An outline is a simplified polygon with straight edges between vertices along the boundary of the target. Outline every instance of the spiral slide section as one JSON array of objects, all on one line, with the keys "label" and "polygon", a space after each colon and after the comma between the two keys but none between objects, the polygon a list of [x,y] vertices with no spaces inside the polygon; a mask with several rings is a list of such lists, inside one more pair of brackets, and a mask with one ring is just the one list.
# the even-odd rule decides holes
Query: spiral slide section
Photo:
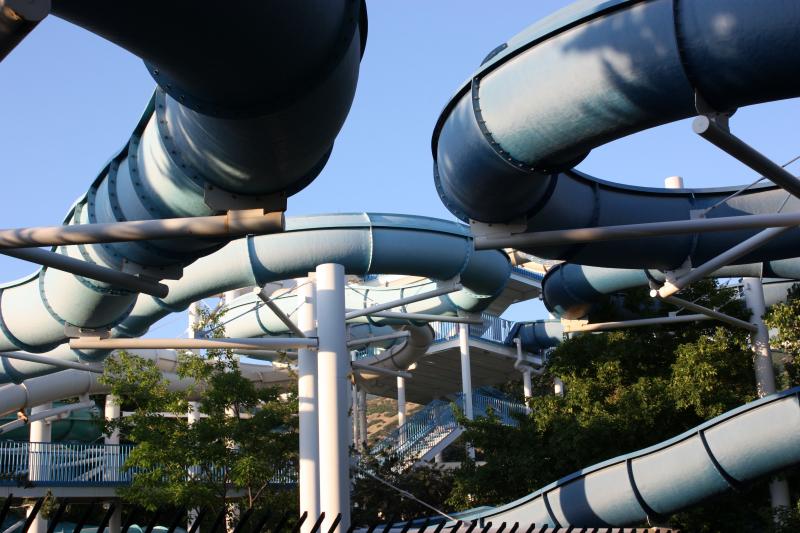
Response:
[{"label": "spiral slide section", "polygon": [[[191,5],[169,2],[121,2],[53,0],[52,13],[105,38],[141,57],[158,85],[152,101],[126,147],[115,156],[69,213],[65,224],[114,222],[218,214],[204,201],[209,192],[252,205],[293,195],[311,182],[324,166],[353,99],[366,35],[366,11],[359,0],[322,0],[302,2],[228,2],[222,12],[219,5],[203,2]],[[64,324],[90,328],[114,327],[127,318],[137,304],[137,294],[45,267],[32,277],[0,287],[0,350],[47,352],[65,341]],[[112,268],[135,267],[169,270],[180,268],[223,247],[225,240],[191,238],[185,239],[62,247],[56,252]]]},{"label": "spiral slide section", "polygon": [[[459,279],[464,288],[457,292],[407,305],[405,311],[450,316],[460,313],[476,313],[486,308],[503,290],[510,275],[510,264],[507,255],[498,251],[475,251],[469,230],[462,224],[420,216],[358,213],[288,218],[285,232],[236,240],[186,268],[181,280],[164,282],[169,286],[169,295],[163,299],[141,295],[125,319],[111,333],[119,337],[137,337],[145,334],[152,324],[171,313],[185,310],[192,302],[241,287],[262,286],[266,283],[305,276],[318,265],[331,262],[343,265],[347,274],[399,274],[441,280]],[[251,337],[286,333],[286,326],[255,299],[252,294],[235,301],[225,332],[229,337]],[[356,309],[431,290],[432,283],[410,287],[392,288],[365,287],[347,291],[346,306]],[[16,382],[55,371],[53,366],[4,359],[0,382]],[[86,354],[71,350],[63,344],[47,355],[70,360],[87,359]],[[298,306],[297,294],[288,294],[274,300],[288,314]],[[402,325],[408,322],[392,319],[363,317],[360,321],[377,325]],[[408,346],[420,343],[418,333]],[[0,349],[11,350],[13,346],[0,344]],[[90,358],[100,357],[107,354],[96,352]]]},{"label": "spiral slide section", "polygon": [[[539,22],[497,48],[446,106],[435,128],[432,141],[436,186],[445,205],[459,218],[491,223],[525,223],[527,232],[690,219],[692,210],[704,209],[724,199],[738,188],[665,190],[621,185],[598,179],[573,169],[593,148],[645,129],[696,115],[696,95],[717,111],[725,112],[748,105],[800,95],[800,55],[792,52],[800,47],[800,4],[792,0],[597,0],[579,2]],[[606,267],[676,269],[688,259],[696,266],[756,233],[746,230],[524,249],[538,256]],[[706,216],[715,217],[798,211],[800,200],[773,185],[752,189],[724,202]],[[749,263],[796,257],[800,229],[793,229],[737,261]]]}]

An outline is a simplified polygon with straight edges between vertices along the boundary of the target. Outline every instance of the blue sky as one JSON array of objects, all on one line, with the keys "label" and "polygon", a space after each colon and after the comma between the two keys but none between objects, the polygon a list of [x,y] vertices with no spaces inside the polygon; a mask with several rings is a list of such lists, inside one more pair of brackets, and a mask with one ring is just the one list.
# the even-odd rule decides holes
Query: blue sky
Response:
[{"label": "blue sky", "polygon": [[[430,136],[439,112],[462,81],[468,77],[488,52],[533,22],[571,2],[553,0],[480,2],[476,0],[401,1],[369,0],[369,39],[353,108],[335,146],[331,160],[317,180],[289,201],[288,215],[359,211],[410,213],[453,219],[440,201],[433,187]],[[102,39],[50,16],[0,66],[0,92],[3,102],[0,124],[0,156],[4,185],[0,228],[59,224],[72,202],[84,192],[96,174],[126,141],[155,85],[140,60]],[[594,151],[578,168],[611,181],[660,187],[667,175],[683,175],[688,187],[717,186],[752,181],[753,173],[691,133],[690,121],[683,121],[623,139]],[[732,121],[733,131],[781,164],[800,153],[796,133],[800,109],[795,100],[739,110]],[[32,265],[0,256],[0,281],[12,280],[33,271]],[[506,316],[515,319],[534,319],[546,316],[541,304],[534,302],[513,307]],[[159,335],[179,335],[186,318],[172,317],[156,327]],[[789,168],[797,174],[800,165]]]}]

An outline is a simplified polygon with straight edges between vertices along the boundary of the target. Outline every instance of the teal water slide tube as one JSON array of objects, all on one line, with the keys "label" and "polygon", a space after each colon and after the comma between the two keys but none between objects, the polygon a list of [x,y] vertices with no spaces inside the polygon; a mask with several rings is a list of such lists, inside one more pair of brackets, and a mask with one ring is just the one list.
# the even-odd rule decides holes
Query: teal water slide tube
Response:
[{"label": "teal water slide tube", "polygon": [[[154,98],[125,148],[115,156],[70,211],[65,224],[114,222],[217,214],[204,200],[208,192],[251,203],[267,197],[286,198],[309,184],[323,168],[353,100],[366,35],[366,11],[359,0],[321,0],[301,2],[228,2],[222,14],[218,5],[208,2],[193,3],[191,7],[175,2],[121,2],[53,0],[52,13],[93,32],[141,57],[158,85]],[[113,327],[130,318],[137,305],[138,294],[45,267],[31,277],[0,288],[0,350],[49,351],[65,341],[64,324],[90,328]],[[126,266],[165,269],[180,268],[223,247],[226,240],[189,238],[156,241],[61,247],[56,252],[119,270]]]},{"label": "teal water slide tube", "polygon": [[[799,211],[800,200],[772,185],[756,187],[725,201],[738,187],[715,189],[658,189],[621,185],[593,177],[573,169],[593,148],[648,128],[696,115],[695,100],[697,94],[717,111],[729,111],[743,106],[800,95],[800,54],[794,53],[800,45],[800,4],[791,0],[584,0],[539,22],[497,48],[447,104],[435,128],[432,141],[436,187],[446,207],[459,218],[492,223],[524,223],[529,231],[537,231],[690,219],[692,211],[722,203],[705,216],[714,217]],[[523,249],[535,255],[589,265],[623,268],[677,269],[688,259],[696,266],[756,233],[757,229]],[[739,264],[797,257],[800,229],[793,229],[738,260]]]},{"label": "teal water slide tube", "polygon": [[[558,12],[497,47],[445,107],[433,132],[434,182],[445,206],[460,219],[492,223],[525,223],[527,232],[690,219],[693,211],[717,206],[706,217],[800,211],[800,201],[774,185],[756,187],[728,199],[738,188],[669,190],[621,185],[592,177],[573,168],[595,147],[648,128],[696,115],[698,99],[717,112],[730,112],[741,106],[800,96],[800,5],[790,0],[586,0]],[[484,523],[519,522],[567,526],[625,525],[674,512],[738,485],[800,463],[800,408],[797,388],[741,407],[662,444],[584,469],[506,506],[472,513]],[[551,283],[550,307],[583,312],[584,297],[648,283],[647,269],[669,270],[702,263],[755,234],[755,230],[672,236],[522,249],[539,257],[560,259],[587,266],[563,268],[561,283]],[[796,278],[800,230],[793,229],[737,260],[742,272],[727,275],[768,275]],[[545,322],[527,328],[532,342],[552,343],[558,336]],[[579,275],[597,267],[629,270],[592,277],[588,285]]]},{"label": "teal water slide tube", "polygon": [[[169,295],[162,299],[145,295],[140,296],[125,318],[112,331],[112,336],[137,337],[143,335],[152,324],[171,313],[185,310],[192,302],[240,287],[261,286],[270,282],[304,276],[319,264],[332,262],[342,264],[348,274],[401,274],[441,280],[459,279],[465,289],[407,306],[407,311],[454,316],[460,312],[480,312],[503,290],[510,275],[510,265],[507,255],[498,251],[475,251],[468,228],[458,223],[418,216],[360,213],[287,218],[285,232],[236,240],[188,266],[180,280],[168,281]],[[226,334],[230,336],[256,336],[286,333],[286,327],[262,306],[256,314],[247,311],[257,306],[253,296],[247,296],[251,306],[242,306],[243,312],[232,311],[233,320],[226,324]],[[373,302],[384,302],[431,289],[431,284],[420,284],[413,287],[387,288],[365,288],[347,291],[347,306],[362,308]],[[30,377],[56,371],[52,366],[4,359],[0,382],[20,382]],[[88,356],[62,346],[48,353],[54,357],[77,360]],[[288,314],[297,307],[297,296],[293,294],[275,300]],[[365,317],[361,321],[382,325],[408,323],[389,319],[369,319]],[[0,349],[13,350],[14,346],[0,338]],[[106,354],[91,353],[92,360]]]},{"label": "teal water slide tube", "polygon": [[642,522],[678,511],[713,495],[737,488],[752,480],[800,463],[800,386],[753,402],[728,412],[680,435],[651,447],[615,458],[576,472],[508,505],[465,515],[464,520],[478,519],[483,523],[532,523],[552,526],[615,526]]}]

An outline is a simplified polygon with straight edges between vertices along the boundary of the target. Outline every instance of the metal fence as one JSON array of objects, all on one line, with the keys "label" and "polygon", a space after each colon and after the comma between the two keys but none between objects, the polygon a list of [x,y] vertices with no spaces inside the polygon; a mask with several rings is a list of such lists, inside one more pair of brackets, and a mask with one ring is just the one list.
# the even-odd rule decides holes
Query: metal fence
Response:
[{"label": "metal fence", "polygon": [[[514,326],[514,322],[485,312],[480,315],[483,321],[483,325],[469,325],[469,331],[470,337],[487,341],[504,344]],[[444,342],[458,338],[459,326],[458,324],[440,322],[430,322],[435,334],[434,342]]]},{"label": "metal fence", "polygon": [[[137,472],[142,470],[125,469],[124,465],[134,448],[131,444],[112,445],[77,443],[47,443],[8,441],[1,441],[0,446],[0,486],[36,485],[45,486],[118,486],[130,484]],[[289,465],[280,470],[272,480],[272,484],[285,485],[296,483],[297,475],[295,466]],[[213,469],[221,481],[226,473],[221,469]]]},{"label": "metal fence", "polygon": [[0,445],[0,485],[15,486],[22,482],[52,486],[73,486],[77,485],[110,486],[129,484],[133,473],[124,471],[122,467],[133,449],[133,445],[115,445],[72,443],[49,443],[2,441]]}]

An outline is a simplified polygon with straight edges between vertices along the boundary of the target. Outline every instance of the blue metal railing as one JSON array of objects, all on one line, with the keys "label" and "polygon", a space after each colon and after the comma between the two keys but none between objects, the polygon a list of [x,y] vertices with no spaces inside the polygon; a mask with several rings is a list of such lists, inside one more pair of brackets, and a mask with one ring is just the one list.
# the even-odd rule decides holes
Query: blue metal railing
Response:
[{"label": "blue metal railing", "polygon": [[[394,430],[370,450],[370,455],[374,456],[378,454],[397,457],[402,465],[422,456],[459,427],[453,409],[453,404],[463,411],[463,394],[459,394],[453,402],[435,400],[408,418],[406,424]],[[517,425],[515,414],[524,414],[527,406],[501,397],[484,390],[473,391],[473,417],[487,417],[490,412],[506,425]]]},{"label": "blue metal railing", "polygon": [[[120,486],[130,484],[137,471],[123,469],[134,447],[130,444],[116,445],[73,443],[36,443],[9,441],[0,441],[0,486],[36,485],[45,486]],[[272,480],[273,484],[291,484],[297,481],[296,469],[292,466],[288,466],[276,474]],[[220,479],[224,472],[219,471]]]},{"label": "blue metal railing", "polygon": [[[482,325],[469,325],[470,337],[500,344],[506,344],[506,340],[515,323],[497,316],[485,312],[481,313]],[[434,342],[444,342],[458,338],[458,334],[459,328],[458,324],[438,322],[429,323],[434,331],[435,335]]]},{"label": "blue metal railing", "polygon": [[535,281],[540,282],[544,279],[544,274],[520,267],[513,265],[511,269],[513,273],[521,276]]},{"label": "blue metal railing", "polygon": [[0,443],[0,485],[5,486],[28,483],[52,486],[71,486],[80,485],[103,486],[115,486],[129,484],[132,478],[132,473],[121,469],[132,449],[132,445],[115,445],[68,443],[47,443],[4,441]]}]

